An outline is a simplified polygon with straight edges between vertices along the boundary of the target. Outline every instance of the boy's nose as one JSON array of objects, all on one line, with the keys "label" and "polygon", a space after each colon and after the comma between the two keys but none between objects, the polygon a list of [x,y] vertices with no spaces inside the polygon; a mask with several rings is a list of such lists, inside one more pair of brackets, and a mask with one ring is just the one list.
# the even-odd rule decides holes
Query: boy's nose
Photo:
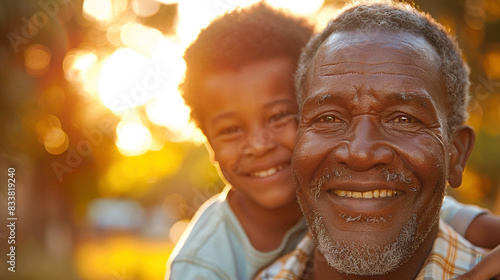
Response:
[{"label": "boy's nose", "polygon": [[247,138],[246,142],[243,149],[244,154],[248,156],[261,156],[268,152],[276,147],[276,143],[274,134],[272,130],[268,128],[259,128],[254,133],[250,133]]}]

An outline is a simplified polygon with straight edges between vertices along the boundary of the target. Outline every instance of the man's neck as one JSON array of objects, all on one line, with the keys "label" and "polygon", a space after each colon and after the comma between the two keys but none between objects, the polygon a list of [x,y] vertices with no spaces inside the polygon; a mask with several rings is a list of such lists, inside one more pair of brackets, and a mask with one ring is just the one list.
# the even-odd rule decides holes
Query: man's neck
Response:
[{"label": "man's neck", "polygon": [[415,251],[409,260],[396,270],[384,275],[367,276],[349,275],[340,272],[330,267],[320,251],[316,249],[313,255],[313,264],[309,266],[306,270],[304,279],[313,280],[328,280],[332,279],[353,280],[371,280],[394,279],[408,280],[415,279],[418,275],[431,251],[439,229],[439,224],[437,221],[433,228],[419,248]]}]

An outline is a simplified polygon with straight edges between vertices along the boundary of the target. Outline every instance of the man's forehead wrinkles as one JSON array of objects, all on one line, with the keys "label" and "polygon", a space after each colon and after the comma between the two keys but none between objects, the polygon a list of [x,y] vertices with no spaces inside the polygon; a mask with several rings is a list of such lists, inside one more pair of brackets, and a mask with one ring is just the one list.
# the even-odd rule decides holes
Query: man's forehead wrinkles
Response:
[{"label": "man's forehead wrinkles", "polygon": [[[322,46],[319,52],[324,64],[318,65],[316,71],[322,71],[326,68],[338,66],[340,67],[351,64],[355,66],[356,64],[364,66],[390,65],[412,67],[417,68],[423,71],[427,72],[425,65],[421,65],[421,61],[427,58],[435,59],[431,53],[422,49],[422,42],[407,41],[405,40],[394,42],[379,41],[373,42],[357,42],[354,38],[350,38],[351,42],[347,42],[335,40],[326,45]],[[379,47],[381,54],[387,54],[387,55],[365,56],[374,47]],[[352,43],[354,39],[354,46]],[[334,45],[336,43],[341,45]]]},{"label": "man's forehead wrinkles", "polygon": [[319,77],[329,77],[333,76],[352,75],[360,74],[373,75],[379,75],[396,76],[400,76],[405,77],[419,79],[411,75],[407,74],[396,73],[379,71],[377,72],[357,71],[346,71],[344,72],[340,72],[325,74],[320,74]]},{"label": "man's forehead wrinkles", "polygon": [[365,66],[372,66],[389,65],[393,64],[396,65],[400,65],[408,67],[414,67],[419,69],[423,71],[428,71],[419,65],[416,65],[412,63],[406,63],[399,61],[386,61],[378,62],[356,61],[337,61],[339,62],[326,63],[322,65],[319,66],[318,69],[323,69],[334,68],[337,66],[350,65],[354,66],[357,64],[361,64]]},{"label": "man's forehead wrinkles", "polygon": [[424,69],[421,65],[409,62],[395,61],[373,61],[375,62],[367,61],[337,61],[325,63],[319,66],[317,72],[321,72],[319,73],[330,71],[334,71],[337,69],[347,69],[354,68],[358,66],[368,67],[368,69],[373,68],[377,69],[377,66],[397,67],[402,66],[409,68],[415,68],[421,71],[427,72],[428,70]]}]

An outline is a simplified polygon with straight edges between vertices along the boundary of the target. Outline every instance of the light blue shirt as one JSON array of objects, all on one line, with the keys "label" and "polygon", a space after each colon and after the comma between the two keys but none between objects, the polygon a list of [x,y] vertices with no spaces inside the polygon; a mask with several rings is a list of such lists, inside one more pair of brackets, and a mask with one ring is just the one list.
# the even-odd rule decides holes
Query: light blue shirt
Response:
[{"label": "light blue shirt", "polygon": [[288,231],[277,249],[267,252],[258,251],[252,246],[245,232],[230,206],[227,200],[227,194],[230,188],[226,187],[223,192],[207,201],[198,211],[174,249],[167,263],[167,271],[165,279],[178,280],[197,280],[206,279],[215,280],[219,279],[230,280],[243,280],[252,279],[258,271],[266,266],[282,255],[292,251],[308,230],[305,219],[301,218],[297,224]]},{"label": "light blue shirt", "polygon": [[444,198],[442,206],[440,210],[440,218],[462,236],[464,236],[469,226],[476,217],[482,214],[489,213],[486,209],[481,208],[474,205],[465,205],[456,201],[455,199],[447,195]]}]

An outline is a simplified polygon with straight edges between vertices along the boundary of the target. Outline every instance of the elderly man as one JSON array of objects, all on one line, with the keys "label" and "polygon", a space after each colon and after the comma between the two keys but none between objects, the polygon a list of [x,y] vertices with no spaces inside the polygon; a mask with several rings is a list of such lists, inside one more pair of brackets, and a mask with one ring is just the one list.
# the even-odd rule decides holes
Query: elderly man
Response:
[{"label": "elderly man", "polygon": [[441,25],[408,5],[377,1],[349,7],[333,20],[326,29],[311,40],[304,51],[297,71],[296,86],[301,113],[296,146],[292,162],[298,199],[313,236],[306,236],[295,252],[278,261],[260,274],[261,278],[278,274],[277,278],[296,279],[448,279],[466,272],[480,260],[484,252],[461,238],[450,228],[439,221],[439,212],[447,182],[452,187],[460,187],[465,166],[476,137],[471,127],[465,125],[469,83],[467,67],[455,42]]}]

